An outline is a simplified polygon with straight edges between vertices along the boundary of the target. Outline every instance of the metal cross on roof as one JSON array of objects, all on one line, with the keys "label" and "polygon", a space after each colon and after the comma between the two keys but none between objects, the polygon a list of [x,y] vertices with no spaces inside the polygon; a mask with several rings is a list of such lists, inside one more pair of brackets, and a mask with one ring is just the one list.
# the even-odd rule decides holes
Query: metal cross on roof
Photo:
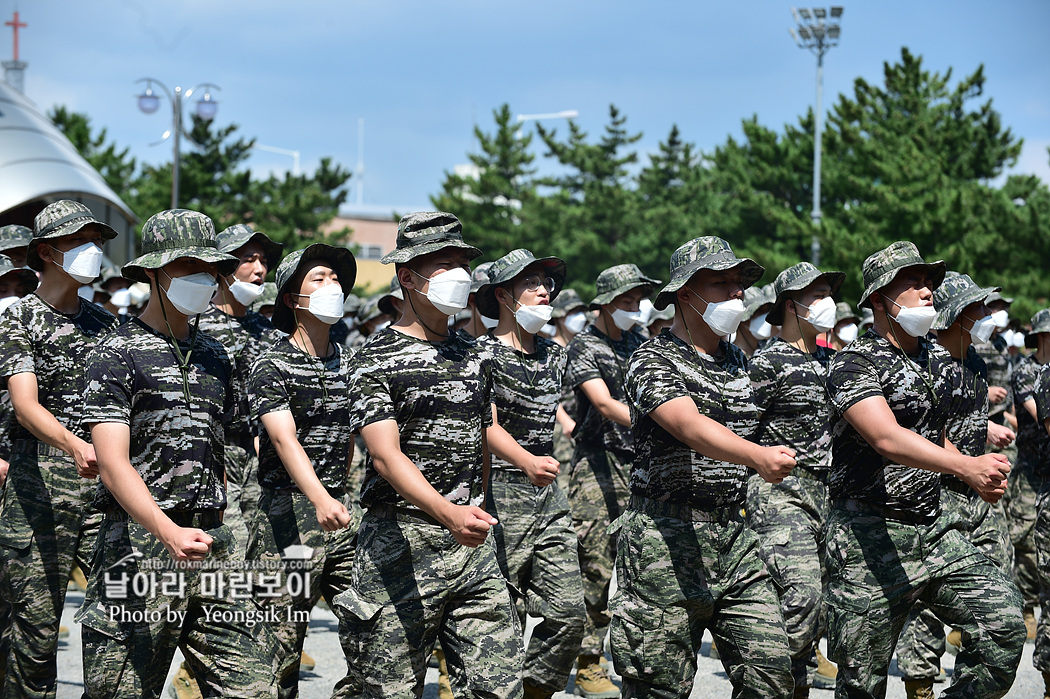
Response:
[{"label": "metal cross on roof", "polygon": [[24,28],[28,26],[26,23],[19,21],[19,14],[17,10],[13,13],[13,20],[5,22],[5,26],[10,26],[13,30],[13,52],[14,50],[13,61],[19,61],[19,28]]}]

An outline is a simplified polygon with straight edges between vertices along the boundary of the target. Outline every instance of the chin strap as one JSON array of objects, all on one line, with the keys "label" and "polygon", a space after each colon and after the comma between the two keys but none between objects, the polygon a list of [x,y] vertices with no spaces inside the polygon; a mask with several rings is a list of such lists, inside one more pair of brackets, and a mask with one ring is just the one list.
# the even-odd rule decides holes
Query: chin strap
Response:
[{"label": "chin strap", "polygon": [[163,294],[160,294],[159,282],[157,282],[157,290],[163,317],[169,336],[169,343],[176,357],[182,379],[183,391],[187,406],[191,406],[191,399],[189,379],[189,368],[193,350],[198,332],[200,314],[196,315],[190,335],[189,342],[190,349],[184,354],[179,346],[179,342],[175,337],[167,317]]}]

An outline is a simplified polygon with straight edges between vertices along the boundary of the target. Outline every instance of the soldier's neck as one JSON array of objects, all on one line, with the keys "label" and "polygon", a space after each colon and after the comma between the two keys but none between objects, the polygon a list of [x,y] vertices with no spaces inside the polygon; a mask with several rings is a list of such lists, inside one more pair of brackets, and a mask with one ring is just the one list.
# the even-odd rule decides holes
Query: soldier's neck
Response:
[{"label": "soldier's neck", "polygon": [[308,318],[304,316],[299,318],[297,329],[290,339],[302,352],[317,357],[326,357],[331,353],[330,336],[330,326],[312,317]]},{"label": "soldier's neck", "polygon": [[46,267],[41,274],[41,281],[35,293],[39,298],[57,311],[64,314],[73,314],[79,312],[81,300],[77,292],[82,285],[59,268],[51,270]]},{"label": "soldier's neck", "polygon": [[594,324],[597,329],[614,341],[619,341],[622,337],[622,330],[611,321],[611,316],[603,307],[600,311],[597,319]]},{"label": "soldier's neck", "polygon": [[239,303],[233,295],[229,288],[229,285],[226,279],[220,275],[219,278],[220,291],[216,296],[212,303],[217,309],[227,315],[235,317],[244,317],[247,312],[247,307]]}]

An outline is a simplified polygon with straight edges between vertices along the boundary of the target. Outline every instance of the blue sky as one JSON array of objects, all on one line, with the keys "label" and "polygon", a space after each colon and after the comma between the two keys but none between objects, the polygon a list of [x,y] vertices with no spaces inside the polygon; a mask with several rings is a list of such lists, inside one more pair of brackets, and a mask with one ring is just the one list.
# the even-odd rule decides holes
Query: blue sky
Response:
[{"label": "blue sky", "polygon": [[[153,163],[169,159],[168,145],[150,146],[170,126],[169,106],[149,117],[136,109],[137,78],[156,77],[171,87],[210,82],[221,86],[218,124],[235,123],[261,144],[300,151],[304,169],[312,169],[326,154],[352,170],[356,163],[358,118],[365,118],[364,204],[403,211],[428,205],[428,195],[438,191],[445,171],[466,160],[475,122],[490,131],[492,110],[507,101],[516,114],[578,109],[580,125],[596,137],[607,122],[610,102],[627,115],[629,129],[645,133],[638,150],[651,152],[677,123],[685,139],[708,151],[740,132],[740,120],[753,115],[772,128],[794,121],[814,103],[815,58],[792,43],[790,3],[770,0],[703,1],[535,0],[514,3],[495,0],[365,0],[278,2],[270,0],[91,0],[0,0],[0,19],[7,21],[16,7],[29,26],[21,35],[21,58],[29,63],[25,90],[43,111],[58,103],[86,113],[139,158]],[[1047,151],[1050,137],[1050,1],[870,1],[843,3],[842,40],[825,58],[825,109],[859,77],[880,84],[884,61],[895,62],[903,45],[924,57],[926,68],[942,72],[952,66],[958,79],[984,64],[987,78],[985,95],[1026,146],[1016,169],[1050,179]],[[250,165],[261,172],[291,168],[291,157],[258,151]],[[11,29],[0,26],[0,57],[11,56]]]}]

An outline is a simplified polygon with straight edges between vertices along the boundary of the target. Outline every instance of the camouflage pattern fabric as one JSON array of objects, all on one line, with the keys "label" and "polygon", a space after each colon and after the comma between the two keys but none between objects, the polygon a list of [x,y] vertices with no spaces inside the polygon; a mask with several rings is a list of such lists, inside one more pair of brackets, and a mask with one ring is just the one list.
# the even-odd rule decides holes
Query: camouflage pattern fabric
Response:
[{"label": "camouflage pattern fabric", "polygon": [[595,309],[602,305],[611,303],[618,296],[641,286],[653,287],[660,284],[660,280],[644,276],[635,264],[620,264],[603,270],[596,279],[596,295],[589,305],[590,309]]},{"label": "camouflage pattern fabric", "polygon": [[15,224],[0,226],[0,251],[4,251],[13,248],[24,247],[28,246],[32,238],[33,232],[31,228]]},{"label": "camouflage pattern fabric", "polygon": [[[0,597],[12,606],[5,692],[9,696],[52,697],[56,695],[58,630],[69,575],[75,563],[87,570],[100,516],[90,510],[95,481],[79,478],[73,458],[38,440],[11,417],[8,435],[11,447],[9,476],[0,493]],[[9,376],[25,372],[36,375],[39,403],[76,436],[90,439],[79,423],[84,384],[83,360],[88,351],[117,324],[114,317],[97,305],[81,300],[79,312],[71,316],[58,313],[35,295],[28,295],[11,306],[0,318],[0,386],[6,389]]]},{"label": "camouflage pattern fabric", "polygon": [[872,329],[832,357],[829,371],[828,390],[836,411],[832,429],[832,458],[830,489],[832,499],[849,499],[878,506],[889,516],[897,516],[905,522],[915,517],[931,519],[939,513],[940,476],[933,472],[893,463],[872,448],[842,415],[846,410],[862,400],[875,396],[883,397],[901,425],[942,446],[942,430],[952,410],[951,357],[945,349],[925,338],[919,339],[919,356],[906,356]]},{"label": "camouflage pattern fabric", "polygon": [[858,304],[862,308],[870,308],[869,296],[892,282],[901,269],[920,265],[926,267],[934,290],[943,282],[946,272],[946,267],[943,261],[928,263],[923,259],[915,245],[907,241],[897,241],[867,257],[862,266],[862,276],[864,291]]},{"label": "camouflage pattern fabric", "polygon": [[885,697],[890,660],[902,629],[916,602],[921,600],[937,617],[962,632],[963,643],[946,696],[1001,697],[1011,688],[1021,656],[1025,638],[1020,595],[1010,580],[967,540],[958,516],[946,510],[928,525],[911,524],[875,515],[832,509],[828,519],[826,559],[829,577],[827,596],[829,658],[838,665],[836,697]]},{"label": "camouflage pattern fabric", "polygon": [[35,216],[33,234],[27,250],[26,265],[37,271],[43,270],[43,262],[39,256],[36,243],[71,235],[90,225],[97,229],[103,241],[115,239],[118,234],[113,228],[95,218],[89,207],[82,203],[70,200],[59,200],[48,205]]},{"label": "camouflage pattern fabric", "polygon": [[[493,359],[492,401],[496,408],[498,422],[524,449],[537,456],[553,455],[553,432],[557,408],[561,395],[562,378],[565,371],[567,354],[563,348],[551,340],[539,336],[535,337],[535,352],[526,355],[489,335],[478,338],[478,345],[488,351]],[[491,465],[493,470],[511,470],[520,474],[520,469],[492,454]]]},{"label": "camouflage pattern fabric", "polygon": [[[207,562],[217,568],[175,568],[164,545],[136,522],[108,519],[102,522],[95,559],[89,575],[84,604],[74,618],[82,627],[85,698],[98,699],[105,697],[160,697],[177,646],[182,650],[204,697],[275,698],[277,662],[275,655],[276,641],[266,620],[263,609],[247,594],[216,595],[217,587],[209,590],[206,574],[221,580],[220,566],[233,564],[235,542],[231,531],[214,517],[211,523],[198,522],[214,539]],[[138,576],[157,583],[151,594],[136,595],[133,584],[112,584],[125,576],[128,582]]]},{"label": "camouflage pattern fabric", "polygon": [[[352,520],[348,526],[333,532],[325,532],[318,523],[315,508],[305,496],[296,492],[279,492],[264,486],[259,504],[259,515],[250,522],[246,560],[285,561],[285,575],[297,574],[299,581],[309,574],[309,588],[301,590],[289,583],[281,587],[279,596],[267,597],[262,603],[279,609],[278,617],[285,621],[271,626],[278,645],[278,696],[284,699],[298,696],[300,660],[308,625],[308,614],[322,597],[329,602],[350,586],[357,532],[361,514],[344,494],[341,499],[351,512]],[[332,696],[346,696],[352,684],[349,672],[339,685],[343,690]],[[341,636],[340,641],[344,646],[349,640]],[[297,551],[294,547],[306,547]]]},{"label": "camouflage pattern fabric", "polygon": [[709,629],[716,641],[725,671],[733,685],[733,696],[790,698],[793,689],[788,644],[779,603],[771,578],[757,552],[757,538],[745,525],[738,510],[705,511],[712,521],[690,521],[669,513],[688,516],[695,511],[686,506],[647,501],[635,495],[622,520],[616,559],[618,590],[610,605],[613,615],[611,638],[613,661],[623,680],[622,693],[627,697],[687,698],[692,688],[704,629]]},{"label": "camouflage pattern fabric", "polygon": [[183,209],[173,209],[156,213],[143,224],[141,239],[141,255],[125,264],[121,270],[122,277],[139,282],[150,283],[145,273],[145,269],[158,269],[181,257],[188,257],[217,265],[218,273],[225,277],[231,275],[240,263],[239,259],[217,250],[215,229],[212,220],[202,213]]},{"label": "camouflage pattern fabric", "polygon": [[1011,377],[1011,390],[1017,418],[1017,458],[1008,480],[1008,488],[1003,500],[1014,549],[1014,578],[1028,606],[1033,606],[1039,600],[1040,578],[1035,532],[1039,494],[1049,479],[1047,470],[1050,463],[1050,436],[1042,425],[1033,420],[1024,404],[1030,399],[1036,399],[1037,409],[1039,404],[1038,380],[1043,368],[1030,356],[1024,356],[1014,368]]},{"label": "camouflage pattern fabric", "polygon": [[[282,411],[290,411],[295,421],[297,439],[309,458],[320,481],[326,488],[342,493],[347,487],[347,457],[352,444],[352,432],[349,425],[348,362],[341,347],[334,344],[332,354],[323,359],[305,353],[286,339],[272,346],[254,366],[249,381],[252,415],[257,422],[265,414]],[[260,440],[259,481],[264,488],[280,490],[297,489],[281,460],[268,434],[263,430]]]},{"label": "camouflage pattern fabric", "polygon": [[827,370],[833,351],[820,345],[811,356],[778,338],[773,338],[769,346],[755,353],[750,362],[753,400],[761,415],[753,441],[764,446],[786,445],[796,451],[796,469],[779,484],[768,483],[755,473],[749,477],[746,509],[748,526],[758,535],[760,555],[772,575],[781,602],[792,662],[792,674],[797,687],[811,686],[815,672],[814,647],[824,631],[823,586],[827,582],[824,561],[823,528],[829,507],[829,496],[826,481],[830,458],[830,431],[831,405],[826,390]]},{"label": "camouflage pattern fabric", "polygon": [[454,215],[444,212],[415,212],[402,217],[399,222],[395,249],[380,259],[383,264],[404,263],[416,257],[450,247],[463,249],[474,259],[482,254],[480,250],[465,243],[462,234],[462,224]]},{"label": "camouflage pattern fabric", "polygon": [[[136,318],[109,334],[88,357],[87,385],[84,397],[83,423],[122,423],[130,426],[130,459],[161,510],[225,509],[226,496],[223,484],[223,423],[233,407],[229,387],[233,371],[227,352],[219,342],[200,332],[193,345],[188,378],[193,389],[193,405],[186,405],[181,374],[170,337],[158,333]],[[94,505],[103,512],[123,511],[107,488],[99,482]],[[189,343],[179,342],[182,353],[191,351]]]},{"label": "camouflage pattern fabric", "polygon": [[701,355],[666,328],[660,335],[646,344],[631,357],[628,374],[628,386],[636,451],[630,481],[630,493],[654,500],[672,502],[706,510],[724,507],[738,508],[745,502],[747,467],[707,457],[684,445],[654,421],[650,413],[665,402],[683,396],[691,397],[701,414],[726,426],[740,437],[751,438],[758,424],[758,411],[752,400],[747,358],[740,349],[723,341],[718,344],[724,359],[717,360],[707,355]]},{"label": "camouflage pattern fabric", "polygon": [[1034,527],[1034,535],[1037,563],[1037,573],[1039,577],[1040,589],[1039,601],[1041,609],[1041,615],[1038,622],[1034,654],[1034,667],[1042,673],[1050,673],[1050,490],[1043,488],[1039,493],[1037,521]]},{"label": "camouflage pattern fabric", "polygon": [[[399,426],[401,451],[415,464],[433,487],[453,504],[482,506],[482,430],[491,424],[491,357],[471,340],[456,332],[442,343],[430,343],[389,328],[371,337],[350,361],[351,428],[354,432],[371,423],[389,419],[395,420]],[[366,462],[361,504],[365,509],[381,504],[419,511],[380,476],[370,459]]]},{"label": "camouflage pattern fabric", "polygon": [[1013,394],[1011,390],[1011,368],[1010,359],[1005,340],[1000,334],[996,333],[987,343],[974,344],[973,348],[986,364],[988,373],[988,385],[997,386],[1007,389],[1006,399],[989,407],[989,412],[992,420],[1000,424],[1004,421],[1003,413],[1013,407]]},{"label": "camouflage pattern fabric", "polygon": [[438,642],[445,653],[453,695],[511,699],[522,697],[522,632],[507,586],[498,566],[491,535],[479,548],[461,547],[446,528],[422,520],[417,514],[400,509],[381,506],[383,517],[369,510],[360,525],[351,587],[336,597],[333,605],[348,641],[344,646],[353,678],[360,688],[360,696],[368,698],[392,697],[414,699],[422,696],[428,656]]},{"label": "camouflage pattern fabric", "polygon": [[[533,631],[525,657],[525,684],[555,692],[564,691],[583,637],[585,608],[576,536],[566,494],[555,484],[540,488],[532,485],[521,470],[493,455],[486,510],[499,520],[492,533],[501,570],[509,583],[523,629],[526,611],[543,619]],[[542,337],[535,337],[535,352],[526,355],[508,346],[488,334],[478,340],[493,356],[493,398],[498,423],[525,449],[536,456],[552,455],[552,437],[567,353],[554,342]]]}]

